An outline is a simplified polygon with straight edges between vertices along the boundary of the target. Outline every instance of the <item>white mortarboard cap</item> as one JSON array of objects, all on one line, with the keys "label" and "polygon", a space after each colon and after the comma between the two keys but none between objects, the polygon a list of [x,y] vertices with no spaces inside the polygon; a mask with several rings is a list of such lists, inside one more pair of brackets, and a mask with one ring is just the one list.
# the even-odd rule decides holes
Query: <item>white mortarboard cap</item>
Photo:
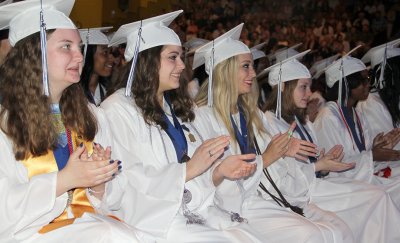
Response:
[{"label": "white mortarboard cap", "polygon": [[302,45],[302,43],[298,43],[288,48],[287,47],[277,50],[274,54],[276,62],[277,63],[278,63],[286,59],[295,55],[299,54],[299,52],[295,50],[295,49],[301,45]]},{"label": "white mortarboard cap", "polygon": [[266,55],[262,50],[261,52],[261,48],[263,48],[266,44],[266,42],[263,42],[251,48],[250,49],[251,52],[253,57],[253,61],[259,59],[263,57],[266,57]]},{"label": "white mortarboard cap", "polygon": [[111,27],[100,27],[96,28],[91,28],[79,29],[79,32],[81,39],[84,44],[84,56],[83,60],[87,59],[86,58],[87,50],[88,45],[107,45],[109,44],[109,40],[107,36],[103,33],[103,31],[107,31],[113,28]]},{"label": "white mortarboard cap", "polygon": [[[5,5],[0,8],[0,30],[9,27],[9,43],[13,46],[20,40],[32,34],[40,31],[40,27],[41,21],[40,22],[41,0],[28,0]],[[55,29],[76,29],[74,23],[67,17],[70,13],[74,4],[74,0],[42,0],[43,8],[43,14],[46,30]]]},{"label": "white mortarboard cap", "polygon": [[0,7],[0,29],[9,28],[9,34],[8,39],[11,46],[15,46],[18,41],[26,37],[35,33],[40,32],[41,59],[42,65],[43,93],[47,96],[49,96],[49,88],[47,62],[47,49],[46,30],[55,29],[76,29],[76,27],[72,21],[66,16],[70,14],[73,7],[75,0],[28,0],[5,5]]},{"label": "white mortarboard cap", "polygon": [[[139,21],[123,25],[119,28],[110,41],[109,46],[113,46],[118,45],[123,43],[127,43],[125,51],[125,57],[126,61],[131,61],[135,54],[135,47],[139,44],[139,48],[138,52],[146,50],[153,47],[164,45],[174,45],[181,46],[181,42],[177,34],[173,30],[168,27],[173,20],[180,14],[184,11],[183,10],[180,10],[154,17]],[[141,30],[140,36],[140,43],[136,43],[138,42],[139,30]]]},{"label": "white mortarboard cap", "polygon": [[[333,87],[335,83],[339,81],[338,94],[338,103],[340,107],[347,104],[348,94],[349,91],[347,87],[348,85],[346,77],[351,74],[359,72],[367,69],[364,63],[359,59],[348,56],[363,45],[359,45],[354,48],[342,57],[334,62],[326,68],[324,69],[325,73],[325,77],[326,83],[329,88]],[[345,90],[346,94],[344,98],[344,104],[342,104],[342,99],[343,97],[342,92],[343,82],[345,85]]]},{"label": "white mortarboard cap", "polygon": [[13,0],[6,0],[2,2],[0,2],[0,6],[3,6],[9,4],[13,2]]},{"label": "white mortarboard cap", "polygon": [[[378,64],[379,64],[383,61],[386,47],[387,48],[392,48],[397,47],[400,43],[400,39],[396,39],[387,43],[371,48],[361,59],[364,63],[368,63],[371,62],[371,68],[373,68]],[[388,55],[393,55],[390,57],[394,57],[395,53],[390,54],[388,53],[387,57],[385,58],[390,58]]]},{"label": "white mortarboard cap", "polygon": [[[364,63],[359,59],[348,56],[344,56],[334,62],[329,66],[325,69],[325,74],[326,82],[327,86],[331,88],[337,81],[341,80],[343,76],[345,77],[354,73],[361,71],[366,70],[366,67]],[[342,72],[341,70],[343,67],[343,75],[342,77]]]},{"label": "white mortarboard cap", "polygon": [[[231,57],[241,54],[250,53],[250,49],[243,42],[239,41],[241,31],[243,27],[243,23],[242,23],[220,36],[214,40],[204,45],[196,50],[193,62],[193,70],[205,63],[206,71],[209,75],[211,70],[219,63]],[[213,54],[213,67],[210,67],[210,61]]]},{"label": "white mortarboard cap", "polygon": [[308,69],[301,63],[297,59],[301,58],[309,52],[311,51],[310,49],[303,52],[290,57],[265,69],[261,72],[259,76],[264,75],[269,72],[268,83],[272,86],[278,85],[276,113],[276,116],[279,120],[281,117],[281,101],[282,83],[285,82],[300,79],[308,79],[312,77]]},{"label": "white mortarboard cap", "polygon": [[327,67],[333,63],[340,55],[341,54],[336,54],[336,55],[320,60],[314,63],[310,69],[310,72],[315,75],[312,77],[315,79],[318,79]]},{"label": "white mortarboard cap", "polygon": [[124,55],[127,62],[132,61],[125,91],[125,96],[131,96],[131,89],[133,81],[138,54],[142,51],[158,46],[169,45],[181,46],[181,42],[177,34],[173,30],[168,27],[171,23],[183,10],[180,10],[169,13],[123,25],[115,33],[110,41],[109,46],[114,46],[127,42]]},{"label": "white mortarboard cap", "polygon": [[109,40],[107,36],[102,32],[105,32],[113,28],[111,27],[100,27],[98,28],[91,28],[79,29],[80,36],[84,44],[93,45],[107,45],[109,44]]},{"label": "white mortarboard cap", "polygon": [[115,34],[117,32],[113,31],[111,32],[109,32],[106,34],[109,41],[108,43],[110,43],[110,41]]},{"label": "white mortarboard cap", "polygon": [[194,56],[193,63],[193,70],[205,63],[205,72],[209,75],[208,92],[208,106],[212,107],[213,103],[213,94],[212,90],[213,82],[213,70],[216,65],[229,58],[238,55],[242,54],[251,53],[250,49],[243,42],[239,41],[241,31],[243,27],[243,22],[237,26],[215,39],[197,49]]},{"label": "white mortarboard cap", "polygon": [[385,60],[383,59],[388,59],[393,57],[400,56],[400,48],[390,47],[386,48],[382,48],[374,52],[371,57],[371,68],[372,68],[381,63]]},{"label": "white mortarboard cap", "polygon": [[377,73],[380,69],[380,73],[379,78],[376,74],[375,77],[373,86],[377,88],[382,89],[384,85],[383,82],[384,79],[387,60],[388,59],[393,57],[400,56],[400,48],[396,48],[400,43],[400,39],[396,39],[396,40],[380,45],[370,49],[363,57],[361,60],[365,63],[371,62],[371,69],[374,69],[375,66],[380,64],[380,66],[377,70]]},{"label": "white mortarboard cap", "polygon": [[263,70],[258,76],[262,76],[269,72],[268,83],[272,86],[278,85],[279,81],[285,82],[297,79],[307,78],[311,78],[311,75],[309,71],[303,64],[297,61],[307,54],[310,50],[305,51],[297,54],[271,66]]},{"label": "white mortarboard cap", "polygon": [[210,41],[205,39],[199,38],[193,38],[182,45],[186,50],[186,55],[192,54],[199,48],[205,44],[209,42]]}]

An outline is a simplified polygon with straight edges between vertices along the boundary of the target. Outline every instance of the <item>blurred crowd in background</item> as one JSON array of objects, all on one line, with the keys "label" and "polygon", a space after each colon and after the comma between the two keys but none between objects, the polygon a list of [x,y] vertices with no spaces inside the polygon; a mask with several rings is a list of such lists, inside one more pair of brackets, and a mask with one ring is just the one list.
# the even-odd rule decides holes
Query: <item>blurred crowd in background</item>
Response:
[{"label": "blurred crowd in background", "polygon": [[173,29],[179,34],[183,43],[197,37],[212,40],[241,22],[245,23],[241,38],[243,42],[251,47],[262,42],[268,42],[263,51],[268,54],[281,47],[302,43],[298,51],[309,49],[313,51],[303,60],[308,67],[315,61],[331,56],[337,53],[345,53],[360,44],[364,46],[351,55],[361,57],[369,48],[400,37],[400,3],[396,0],[377,1],[373,0],[366,1],[346,0],[282,0],[278,1],[270,0],[254,0],[250,1],[228,0],[211,1],[201,0],[190,1],[180,0],[173,9],[184,9],[184,13],[172,25]]}]

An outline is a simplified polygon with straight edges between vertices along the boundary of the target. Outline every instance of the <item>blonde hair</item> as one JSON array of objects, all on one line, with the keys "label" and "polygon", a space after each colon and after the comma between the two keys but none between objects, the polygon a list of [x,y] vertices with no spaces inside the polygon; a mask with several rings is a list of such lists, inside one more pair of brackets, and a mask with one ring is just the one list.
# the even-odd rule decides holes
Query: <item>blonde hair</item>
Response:
[{"label": "blonde hair", "polygon": [[[255,127],[259,134],[261,135],[266,132],[265,128],[262,123],[259,113],[260,112],[257,105],[258,97],[258,87],[256,79],[254,77],[252,88],[250,93],[239,95],[237,78],[238,69],[240,68],[238,54],[216,65],[213,72],[213,105],[214,109],[217,113],[227,129],[231,138],[236,138],[231,122],[230,117],[232,111],[237,111],[237,105],[240,104],[243,109],[246,120],[246,124],[248,128],[250,142],[255,138],[254,130],[249,128]],[[207,105],[208,93],[207,94],[209,81],[208,79],[203,83],[195,100],[198,107]]]}]

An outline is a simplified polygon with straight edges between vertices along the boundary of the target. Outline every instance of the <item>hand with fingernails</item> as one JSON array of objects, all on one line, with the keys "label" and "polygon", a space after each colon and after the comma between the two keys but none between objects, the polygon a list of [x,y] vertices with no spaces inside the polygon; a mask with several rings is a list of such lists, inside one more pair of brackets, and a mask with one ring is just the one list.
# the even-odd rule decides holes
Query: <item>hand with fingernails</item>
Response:
[{"label": "hand with fingernails", "polygon": [[186,164],[186,182],[196,177],[201,174],[205,171],[210,168],[210,167],[223,153],[225,149],[229,144],[230,136],[220,136],[215,138],[207,140],[204,142],[197,148],[192,157]]},{"label": "hand with fingernails", "polygon": [[57,188],[56,195],[58,196],[74,188],[92,188],[94,192],[101,192],[95,197],[102,197],[104,190],[104,185],[107,181],[111,180],[116,173],[121,169],[121,162],[119,161],[110,160],[111,151],[109,147],[105,150],[100,146],[94,146],[94,153],[89,157],[87,149],[82,143],[71,155],[66,165],[57,175]]},{"label": "hand with fingernails", "polygon": [[[103,145],[94,142],[93,145],[93,151],[89,158],[84,157],[84,155],[81,156],[81,159],[86,158],[84,159],[93,161],[100,160],[105,160],[105,159],[110,161],[110,163],[117,163],[118,165],[118,171],[112,175],[113,177],[112,179],[121,171],[122,167],[122,162],[118,160],[111,160],[111,147],[107,146],[105,150],[102,146]],[[102,196],[105,190],[105,183],[102,183],[102,184],[95,186],[89,188],[91,193],[97,197],[102,199]]]},{"label": "hand with fingernails", "polygon": [[213,182],[216,187],[221,184],[224,179],[236,180],[248,177],[252,175],[256,170],[257,163],[249,162],[247,161],[252,161],[256,158],[256,154],[241,154],[239,155],[231,155],[227,157],[214,169],[213,174]]},{"label": "hand with fingernails", "polygon": [[387,144],[382,147],[389,149],[392,149],[399,143],[400,139],[400,128],[395,128],[383,135],[383,133],[379,133],[377,137],[382,141],[386,141],[384,142]]},{"label": "hand with fingernails", "polygon": [[325,173],[331,171],[336,172],[345,171],[354,168],[355,164],[354,162],[350,163],[345,163],[341,162],[344,156],[343,147],[344,146],[339,145],[335,145],[334,147],[329,150],[326,154],[324,149],[321,150],[320,155],[318,160],[315,164],[315,170],[316,172],[320,171]]},{"label": "hand with fingernails", "polygon": [[289,142],[288,149],[285,154],[285,156],[287,156],[295,158],[298,160],[303,161],[308,161],[308,156],[315,157],[319,154],[318,153],[317,146],[314,144],[310,142],[292,137]]},{"label": "hand with fingernails", "polygon": [[392,131],[387,134],[388,135],[383,135],[383,132],[377,134],[373,141],[372,152],[373,156],[373,160],[377,162],[384,161],[395,161],[400,160],[400,151],[391,149],[395,146],[392,144],[397,143],[397,131]]},{"label": "hand with fingernails", "polygon": [[262,155],[264,163],[264,169],[270,165],[279,159],[279,158],[287,156],[295,158],[299,160],[306,161],[308,160],[308,156],[312,156],[315,157],[318,153],[317,147],[315,144],[299,139],[293,137],[293,132],[296,126],[296,122],[293,122],[287,132],[283,134],[278,134],[274,136],[268,145],[266,149]]},{"label": "hand with fingernails", "polygon": [[289,142],[292,136],[294,128],[295,128],[295,123],[293,123],[287,132],[282,134],[280,133],[275,135],[271,140],[262,155],[264,167],[265,168],[267,167],[279,159],[279,158],[284,157],[289,148]]}]

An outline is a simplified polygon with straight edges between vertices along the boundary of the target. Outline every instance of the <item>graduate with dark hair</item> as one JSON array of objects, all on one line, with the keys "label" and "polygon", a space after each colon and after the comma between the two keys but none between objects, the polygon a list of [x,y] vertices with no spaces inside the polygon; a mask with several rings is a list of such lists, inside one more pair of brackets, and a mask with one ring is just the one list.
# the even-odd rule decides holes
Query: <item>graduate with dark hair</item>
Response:
[{"label": "graduate with dark hair", "polygon": [[[379,135],[384,136],[389,140],[388,149],[400,150],[400,64],[400,48],[394,47],[400,43],[400,39],[394,41],[372,48],[366,53],[362,59],[366,63],[371,63],[371,69],[370,73],[373,86],[367,100],[359,102],[357,109],[363,114],[366,119],[369,131],[372,137]],[[388,150],[387,152],[392,154],[392,158],[388,158],[393,162],[384,163],[380,163],[379,174],[387,177],[398,175],[400,174],[400,165],[398,156],[396,157],[396,151]]]},{"label": "graduate with dark hair", "polygon": [[[0,68],[0,96],[2,97],[0,111],[0,146],[2,150],[0,154],[0,190],[1,194],[0,207],[0,242],[92,242],[137,242],[135,230],[126,224],[108,216],[109,212],[106,200],[109,194],[105,186],[110,184],[121,168],[118,161],[111,161],[110,148],[103,149],[97,142],[107,139],[102,126],[105,119],[94,107],[89,105],[79,84],[83,58],[81,51],[81,38],[73,22],[67,17],[74,4],[73,0],[33,0],[14,3],[0,7],[0,28],[10,25],[9,41],[13,47]],[[46,25],[47,31],[42,27]]]}]

